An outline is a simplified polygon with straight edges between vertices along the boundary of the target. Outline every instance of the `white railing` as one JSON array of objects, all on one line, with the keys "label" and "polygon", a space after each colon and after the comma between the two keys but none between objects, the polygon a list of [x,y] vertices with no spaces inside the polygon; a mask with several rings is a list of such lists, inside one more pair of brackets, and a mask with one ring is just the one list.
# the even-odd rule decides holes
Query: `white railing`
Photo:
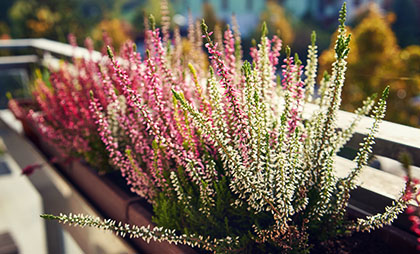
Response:
[{"label": "white railing", "polygon": [[102,56],[100,52],[96,51],[91,52],[85,48],[81,47],[75,47],[71,45],[46,39],[41,38],[39,39],[20,39],[0,40],[0,49],[5,48],[9,49],[18,48],[30,48],[37,49],[42,51],[67,57],[86,58],[91,58],[96,61],[100,60]]}]

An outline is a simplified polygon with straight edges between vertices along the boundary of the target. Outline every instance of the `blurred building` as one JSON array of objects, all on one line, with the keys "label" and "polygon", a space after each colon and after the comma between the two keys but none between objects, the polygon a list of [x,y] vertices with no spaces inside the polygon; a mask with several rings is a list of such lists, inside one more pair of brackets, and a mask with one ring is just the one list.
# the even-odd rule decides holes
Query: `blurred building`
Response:
[{"label": "blurred building", "polygon": [[344,1],[347,2],[347,17],[350,22],[362,12],[366,10],[370,4],[376,4],[381,12],[386,13],[395,13],[395,18],[392,27],[396,34],[397,35],[400,46],[405,47],[409,45],[418,44],[420,43],[420,29],[418,28],[420,25],[420,0],[278,0],[277,2],[283,5],[288,13],[292,14],[296,19],[308,18],[326,26],[336,23],[339,11]]},{"label": "blurred building", "polygon": [[327,23],[331,22],[335,22],[341,7],[344,2],[347,2],[347,8],[349,20],[351,20],[360,8],[362,8],[372,3],[375,3],[383,9],[387,9],[391,8],[391,4],[392,0],[279,0],[278,2],[284,5],[285,8],[290,12],[297,18],[301,19],[305,16],[308,16],[318,21]]},{"label": "blurred building", "polygon": [[187,18],[189,10],[194,18],[200,18],[204,16],[203,9],[204,11],[203,4],[210,4],[218,19],[220,19],[228,23],[231,23],[232,14],[235,14],[242,34],[246,35],[253,31],[259,23],[260,13],[264,10],[266,2],[265,0],[172,0],[171,3],[176,13],[177,13]]}]

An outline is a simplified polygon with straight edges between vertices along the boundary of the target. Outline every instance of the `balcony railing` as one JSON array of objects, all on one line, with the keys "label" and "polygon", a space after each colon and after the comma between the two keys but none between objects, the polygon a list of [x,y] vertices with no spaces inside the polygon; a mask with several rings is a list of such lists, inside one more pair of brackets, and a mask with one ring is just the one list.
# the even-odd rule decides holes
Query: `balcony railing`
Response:
[{"label": "balcony railing", "polygon": [[91,52],[85,48],[79,47],[74,47],[71,45],[67,44],[46,39],[41,38],[39,39],[20,39],[4,40],[0,40],[0,49],[12,49],[27,48],[36,50],[45,54],[49,54],[56,55],[60,57],[74,57],[78,58],[82,57],[87,58],[91,58],[94,60],[100,60],[101,56],[100,52],[95,51]]}]

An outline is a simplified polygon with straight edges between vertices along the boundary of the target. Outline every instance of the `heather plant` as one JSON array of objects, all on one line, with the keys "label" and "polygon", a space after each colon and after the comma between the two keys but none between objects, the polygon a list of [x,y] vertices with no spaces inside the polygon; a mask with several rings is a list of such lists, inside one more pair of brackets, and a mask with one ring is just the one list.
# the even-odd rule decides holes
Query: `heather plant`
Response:
[{"label": "heather plant", "polygon": [[[317,50],[314,33],[308,52],[308,60],[305,68],[297,55],[291,57],[291,50],[286,46],[286,55],[280,69],[282,75],[279,83],[276,76],[282,44],[278,37],[267,38],[267,28],[263,26],[260,43],[250,51],[253,63],[242,62],[239,36],[228,28],[224,33],[223,46],[214,42],[206,24],[201,24],[205,47],[209,54],[209,72],[201,68],[199,63],[191,62],[186,69],[183,61],[195,58],[178,60],[180,46],[175,39],[173,45],[163,43],[161,32],[152,21],[146,35],[147,50],[144,59],[134,50],[130,50],[132,68],[124,68],[123,64],[108,47],[110,73],[102,72],[105,103],[92,91],[90,109],[113,165],[119,168],[134,192],[148,200],[154,207],[156,227],[132,226],[83,215],[43,215],[44,218],[81,226],[92,226],[113,231],[120,235],[187,245],[218,253],[272,253],[307,253],[324,241],[357,232],[370,231],[391,223],[406,207],[408,200],[404,194],[382,213],[355,220],[345,218],[351,190],[356,189],[356,180],[368,160],[379,124],[384,116],[389,89],[385,89],[376,104],[374,97],[366,99],[350,126],[341,130],[337,129],[337,114],[341,101],[340,97],[344,82],[350,38],[344,26],[346,10],[344,5],[340,13],[340,22],[335,49],[335,59],[331,74],[325,75],[317,96],[314,90],[317,67]],[[350,138],[361,116],[370,113],[374,121],[355,158],[355,167],[346,177],[340,178],[334,174],[335,155]],[[308,102],[319,105],[311,117],[304,119],[303,112]],[[190,38],[197,32],[190,29]],[[198,53],[202,47],[195,47]]]},{"label": "heather plant", "polygon": [[[108,162],[108,154],[99,136],[96,125],[91,112],[89,111],[90,99],[90,91],[93,91],[96,96],[106,105],[105,95],[103,89],[101,77],[97,75],[99,72],[99,66],[92,56],[93,47],[92,42],[88,39],[86,45],[90,52],[90,56],[86,58],[74,58],[72,63],[61,62],[57,69],[50,68],[48,74],[43,75],[39,72],[38,77],[33,88],[33,95],[36,100],[38,109],[31,109],[29,115],[38,125],[40,130],[49,141],[57,145],[63,151],[65,156],[79,158],[84,158],[88,163],[102,171],[106,171],[111,169]],[[76,46],[75,36],[68,36],[72,46]]]}]

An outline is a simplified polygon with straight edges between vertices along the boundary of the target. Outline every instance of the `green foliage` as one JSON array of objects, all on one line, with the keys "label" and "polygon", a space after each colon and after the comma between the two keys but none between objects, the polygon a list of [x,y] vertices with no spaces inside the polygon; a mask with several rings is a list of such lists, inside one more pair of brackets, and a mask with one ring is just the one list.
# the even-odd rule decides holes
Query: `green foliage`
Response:
[{"label": "green foliage", "polygon": [[316,32],[314,31],[312,31],[311,36],[311,45],[314,46],[315,46],[316,40]]},{"label": "green foliage", "polygon": [[63,41],[67,41],[67,34],[77,32],[80,37],[83,38],[87,36],[90,28],[92,28],[95,23],[100,21],[101,17],[94,17],[89,18],[83,15],[83,7],[85,6],[80,0],[58,1],[17,0],[10,8],[9,13],[9,20],[11,27],[12,37],[19,38],[36,37],[34,38],[43,37]]},{"label": "green foliage", "polygon": [[153,14],[150,14],[149,17],[149,22],[151,30],[155,30],[156,26],[156,22],[154,17]]},{"label": "green foliage", "polygon": [[122,12],[122,8],[126,0],[118,0],[114,1],[108,0],[92,0],[88,1],[78,0],[57,1],[51,0],[22,0],[12,1],[4,0],[0,6],[4,6],[0,20],[0,35],[1,37],[3,20],[6,24],[6,31],[9,30],[8,36],[15,38],[46,38],[63,42],[67,42],[67,38],[68,34],[76,34],[80,45],[86,37],[91,37],[99,42],[102,41],[102,34],[103,30],[107,31],[110,36],[116,41],[129,39],[127,35],[130,26],[124,20],[124,15]]},{"label": "green foliage", "polygon": [[[163,193],[159,193],[155,200],[153,221],[158,225],[176,230],[187,234],[194,233],[201,235],[210,235],[217,238],[221,238],[234,235],[241,236],[239,246],[246,246],[247,253],[252,253],[261,247],[252,240],[252,225],[266,226],[273,223],[272,217],[267,213],[261,213],[255,214],[249,212],[247,207],[236,208],[231,205],[236,198],[229,189],[229,182],[226,176],[221,178],[214,184],[215,192],[215,206],[211,207],[209,212],[210,216],[204,216],[202,211],[203,205],[200,199],[200,189],[194,184],[187,179],[185,171],[181,168],[179,168],[176,175],[185,196],[189,197],[187,206],[179,200],[177,192],[173,190]],[[171,181],[171,179],[166,180]]]}]

